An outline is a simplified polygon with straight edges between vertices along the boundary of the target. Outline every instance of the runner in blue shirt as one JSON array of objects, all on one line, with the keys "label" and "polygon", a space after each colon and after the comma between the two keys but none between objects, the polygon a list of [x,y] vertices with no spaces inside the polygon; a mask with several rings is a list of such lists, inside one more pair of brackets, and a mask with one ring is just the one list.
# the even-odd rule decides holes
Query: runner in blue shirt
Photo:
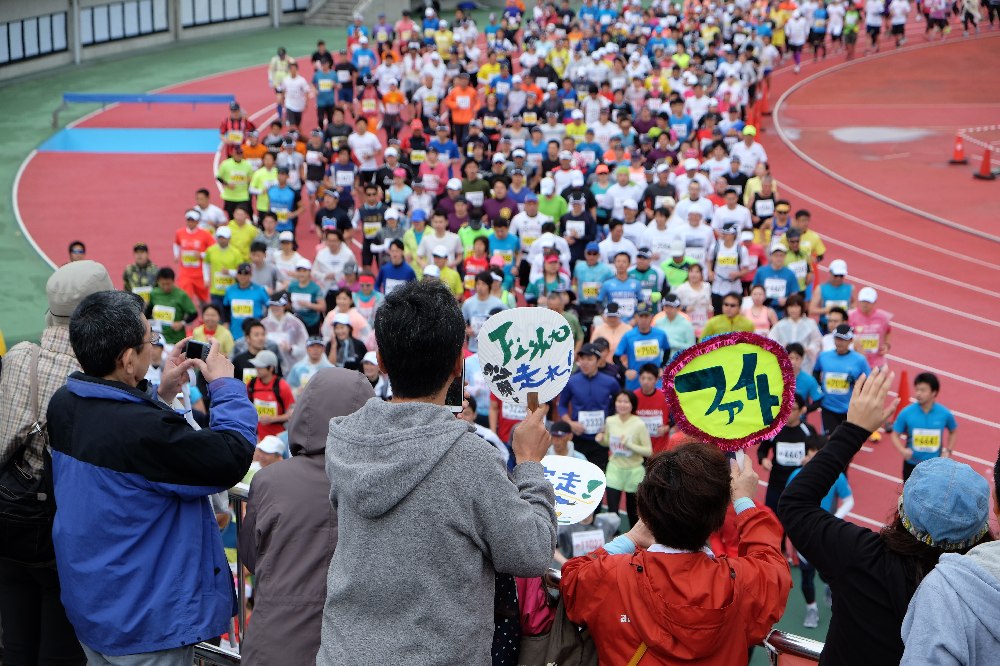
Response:
[{"label": "runner in blue shirt", "polygon": [[359,40],[359,46],[355,49],[351,59],[352,63],[358,71],[358,77],[361,78],[368,76],[377,65],[378,61],[376,54],[367,45],[368,39],[363,35]]},{"label": "runner in blue shirt", "polygon": [[404,261],[404,245],[401,239],[393,239],[388,246],[389,261],[385,263],[380,267],[376,280],[375,289],[379,292],[388,295],[397,287],[407,282],[416,280],[416,274],[412,267]]},{"label": "runner in blue shirt", "polygon": [[336,94],[335,87],[338,81],[337,72],[331,69],[329,60],[323,59],[321,63],[321,68],[314,73],[312,82],[317,92],[316,96],[317,114],[319,125],[323,127],[332,122]]},{"label": "runner in blue shirt", "polygon": [[691,117],[683,113],[684,102],[682,98],[678,98],[671,101],[670,106],[670,114],[667,121],[670,128],[675,134],[679,142],[684,142],[690,137],[694,129],[694,122]]},{"label": "runner in blue shirt", "polygon": [[614,257],[615,276],[603,282],[599,295],[599,299],[603,305],[613,302],[618,303],[623,323],[630,323],[637,305],[643,301],[641,283],[637,280],[628,276],[628,270],[631,260],[629,253],[621,252]]},{"label": "runner in blue shirt", "polygon": [[636,326],[623,336],[615,352],[615,356],[621,360],[621,365],[626,368],[626,390],[633,391],[639,387],[639,368],[648,363],[663,367],[664,355],[671,349],[666,331],[651,326],[653,310],[649,303],[642,302],[636,307],[635,318]]},{"label": "runner in blue shirt", "polygon": [[276,232],[290,231],[294,232],[300,205],[300,193],[288,186],[288,169],[284,167],[277,168],[278,184],[271,186],[268,190],[268,198],[271,212],[275,215],[278,222]]},{"label": "runner in blue shirt", "polygon": [[865,357],[851,348],[854,337],[853,329],[848,324],[842,324],[832,333],[836,349],[820,353],[813,369],[813,374],[819,381],[824,393],[821,409],[822,422],[825,434],[829,435],[836,427],[846,420],[850,400],[854,384],[861,375],[871,375],[871,369]]},{"label": "runner in blue shirt", "polygon": [[[931,458],[952,456],[957,436],[957,423],[951,412],[945,407],[936,402],[940,386],[938,378],[932,373],[925,372],[917,375],[914,381],[914,397],[916,402],[905,407],[895,419],[892,435],[893,444],[903,457],[903,480],[908,479],[916,465]],[[906,435],[906,444],[901,442],[900,435]],[[949,431],[946,444],[944,430]]]},{"label": "runner in blue shirt", "polygon": [[794,272],[785,266],[786,250],[783,246],[777,245],[771,249],[769,265],[758,268],[752,284],[764,286],[766,297],[765,303],[774,309],[779,317],[783,317],[785,303],[788,296],[801,291],[798,280]]},{"label": "runner in blue shirt", "polygon": [[491,265],[494,257],[500,256],[503,262],[501,266],[504,272],[504,289],[509,289],[514,280],[511,274],[513,266],[519,265],[521,243],[517,235],[509,232],[509,220],[498,218],[493,221],[493,227],[487,235],[489,242],[489,247],[492,252]]},{"label": "runner in blue shirt", "polygon": [[599,372],[598,363],[601,352],[594,344],[584,344],[577,357],[578,372],[573,373],[560,395],[558,408],[561,419],[569,424],[574,434],[574,444],[577,450],[584,454],[588,460],[604,470],[608,461],[608,450],[596,442],[594,438],[604,427],[605,419],[610,413],[611,399],[620,389],[618,381],[607,373]]},{"label": "runner in blue shirt", "polygon": [[234,340],[240,340],[244,335],[242,325],[245,320],[251,318],[262,319],[267,313],[269,297],[264,287],[252,282],[253,266],[249,263],[243,262],[237,268],[236,283],[228,287],[223,298],[223,306],[229,308],[230,322],[230,330]]},{"label": "runner in blue shirt", "polygon": [[795,393],[802,397],[807,407],[807,412],[812,412],[820,408],[823,397],[823,393],[816,379],[811,375],[802,371],[801,367],[805,354],[803,345],[796,342],[788,344],[785,348],[792,366],[795,377]]}]

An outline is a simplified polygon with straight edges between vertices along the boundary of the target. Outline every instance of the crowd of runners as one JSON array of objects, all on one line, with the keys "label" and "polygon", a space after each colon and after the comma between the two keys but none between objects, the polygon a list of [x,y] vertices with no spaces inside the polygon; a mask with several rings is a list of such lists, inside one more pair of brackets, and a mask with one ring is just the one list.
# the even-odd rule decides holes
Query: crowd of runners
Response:
[{"label": "crowd of runners", "polygon": [[[827,649],[843,663],[897,663],[904,652],[899,630],[915,587],[945,551],[965,552],[988,536],[982,490],[962,465],[917,474],[927,461],[951,458],[956,445],[956,420],[938,400],[939,378],[925,372],[914,379],[915,404],[883,412],[862,389],[887,384],[893,315],[880,307],[877,290],[852,284],[847,263],[827,249],[808,209],[783,192],[761,139],[759,106],[775,70],[800,70],[802,58],[852,57],[863,25],[865,53],[903,44],[921,20],[928,39],[942,37],[958,21],[967,33],[999,17],[1000,1],[900,0],[702,3],[656,0],[649,6],[590,0],[575,8],[566,0],[527,6],[511,0],[481,26],[462,8],[447,17],[431,6],[368,25],[356,17],[343,48],[279,49],[268,65],[266,84],[276,95],[274,119],[257,128],[237,102],[221,122],[219,168],[178,217],[172,256],[153,256],[141,237],[122,276],[124,289],[142,298],[152,349],[145,378],[159,385],[183,343],[203,341],[229,359],[257,412],[255,461],[245,479],[308,448],[288,431],[310,381],[334,367],[361,372],[375,397],[392,400],[393,382],[379,356],[376,319],[388,296],[414,282],[444,285],[462,311],[467,401],[460,416],[498,451],[512,473],[520,459],[514,433],[532,417],[525,407],[491,396],[477,353],[477,333],[492,314],[519,306],[548,308],[564,316],[573,334],[576,368],[563,393],[543,408],[553,454],[584,458],[607,472],[606,508],[580,525],[560,529],[551,564],[574,576],[564,589],[570,619],[590,626],[604,663],[637,663],[653,636],[643,633],[640,652],[594,605],[601,576],[573,557],[660,548],[667,531],[642,532],[656,512],[641,490],[684,468],[689,437],[676,428],[662,392],[662,373],[673,357],[699,341],[734,332],[754,332],[782,344],[794,364],[796,403],[786,426],[752,455],[768,473],[765,505],[782,520],[764,524],[743,515],[752,504],[734,502],[721,524],[709,524],[711,553],[745,557],[741,539],[781,541],[754,573],[767,579],[736,644],[743,654],[784,611],[789,563],[799,567],[807,628],[821,620],[814,577],[818,569],[834,614]],[[899,515],[881,536],[843,522],[854,502],[844,466],[865,441],[879,442],[886,431],[916,500],[900,499]],[[664,626],[686,639],[649,645],[653,652],[712,664],[713,645],[669,619]],[[181,393],[191,419],[206,427],[213,417],[213,382],[194,372]],[[497,578],[497,608],[525,612],[525,591]],[[508,630],[498,618],[492,663],[511,663]],[[906,620],[918,664],[928,638]],[[733,499],[751,497],[756,481],[733,480]],[[70,263],[87,260],[84,241],[70,245]],[[968,494],[951,492],[944,475],[967,482]],[[656,613],[629,620],[646,631]],[[306,652],[319,650],[319,634],[306,640]],[[13,606],[0,604],[5,630]],[[930,510],[933,501],[957,513]],[[657,463],[670,450],[682,457]]]}]

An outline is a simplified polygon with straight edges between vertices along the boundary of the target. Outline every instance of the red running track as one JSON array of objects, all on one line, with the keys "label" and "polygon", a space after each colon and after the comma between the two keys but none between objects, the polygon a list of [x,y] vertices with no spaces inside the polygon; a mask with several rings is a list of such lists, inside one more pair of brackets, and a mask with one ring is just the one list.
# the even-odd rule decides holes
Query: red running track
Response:
[{"label": "red running track", "polygon": [[[983,68],[969,67],[968,62],[988,62],[995,38],[962,40],[954,34],[943,46],[912,46],[874,58],[862,58],[835,73],[809,80],[782,103],[777,119],[785,126],[786,144],[767,120],[762,137],[782,194],[796,206],[812,209],[815,228],[828,243],[827,260],[844,257],[849,263],[854,283],[879,288],[880,305],[896,315],[891,367],[914,374],[923,369],[937,370],[943,381],[941,401],[958,413],[960,458],[984,473],[996,458],[1000,421],[990,409],[999,391],[994,378],[1000,375],[1000,356],[993,341],[1000,332],[1000,307],[993,286],[1000,277],[1000,245],[936,223],[855,190],[802,160],[794,148],[889,196],[944,217],[960,211],[963,224],[988,230],[994,222],[982,202],[995,198],[1000,184],[972,182],[967,167],[943,168],[954,130],[975,123],[982,108],[997,103],[997,86],[983,85]],[[71,238],[86,238],[90,256],[112,268],[129,264],[133,242],[148,242],[155,262],[169,264],[173,231],[182,224],[181,212],[192,204],[193,190],[213,184],[212,155],[97,155],[38,153],[26,160],[17,193],[24,224],[46,254],[60,261]],[[855,521],[877,527],[893,510],[900,486],[900,459],[887,440],[861,451],[849,476],[856,492]],[[218,108],[113,107],[78,123],[82,127],[216,127],[222,118]],[[171,92],[234,93],[258,124],[270,118],[274,96],[267,87],[264,66],[220,74],[167,88]],[[893,127],[933,129],[933,142],[908,142],[904,148],[920,158],[883,159],[901,148],[883,148],[879,162],[864,157],[877,146],[835,143],[823,135],[838,126],[838,117],[853,126],[891,123]],[[771,104],[794,84],[844,62],[840,54],[818,64],[806,63],[798,77],[786,65],[772,74]],[[922,101],[923,82],[941,73],[927,64],[939,63],[948,76],[932,79],[946,86],[928,91],[937,104],[962,104],[945,112]],[[900,114],[885,113],[879,105],[902,103],[909,105]],[[948,203],[936,195],[947,176]],[[312,239],[306,236],[303,252],[312,253]],[[311,110],[304,121],[307,127],[316,122]],[[793,121],[800,133],[789,138]],[[894,168],[904,175],[885,177]]]}]

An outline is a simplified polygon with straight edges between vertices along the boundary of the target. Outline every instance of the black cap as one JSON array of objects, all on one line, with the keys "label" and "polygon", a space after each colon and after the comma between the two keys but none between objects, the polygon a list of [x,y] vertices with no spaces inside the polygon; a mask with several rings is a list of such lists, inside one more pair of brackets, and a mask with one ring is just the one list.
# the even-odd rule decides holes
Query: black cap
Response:
[{"label": "black cap", "polygon": [[835,338],[848,341],[854,339],[854,333],[852,328],[847,324],[841,324],[834,330],[833,337]]},{"label": "black cap", "polygon": [[564,421],[559,420],[552,423],[549,430],[551,435],[566,435],[571,434],[572,430],[569,424]]},{"label": "black cap", "polygon": [[230,111],[239,111],[240,107],[239,103],[234,100],[230,102],[229,107]]},{"label": "black cap", "polygon": [[289,174],[289,169],[286,167],[278,167],[276,171],[279,174]]},{"label": "black cap", "polygon": [[133,248],[134,253],[135,252],[142,251],[147,251],[147,253],[149,249],[146,243],[139,242],[141,243],[136,243]]},{"label": "black cap", "polygon": [[786,240],[792,240],[801,238],[801,233],[798,229],[792,228],[787,230],[785,234]]},{"label": "black cap", "polygon": [[237,274],[252,274],[253,268],[251,264],[247,262],[242,262],[237,268]]},{"label": "black cap", "polygon": [[596,357],[600,357],[602,353],[597,346],[591,343],[583,345],[578,354],[580,356],[588,355]]}]

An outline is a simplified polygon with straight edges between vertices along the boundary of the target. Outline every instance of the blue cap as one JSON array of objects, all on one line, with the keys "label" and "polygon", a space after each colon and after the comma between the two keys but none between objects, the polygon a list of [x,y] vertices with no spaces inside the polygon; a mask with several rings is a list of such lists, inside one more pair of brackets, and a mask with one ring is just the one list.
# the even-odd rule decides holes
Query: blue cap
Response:
[{"label": "blue cap", "polygon": [[538,196],[533,193],[529,192],[525,197],[525,202],[532,201],[538,201]]},{"label": "blue cap", "polygon": [[590,241],[592,242],[588,242],[585,248],[585,252],[597,251],[601,250],[600,249],[599,243],[594,241]]},{"label": "blue cap", "polygon": [[419,209],[413,211],[411,215],[411,221],[419,221],[426,220],[426,211]]},{"label": "blue cap", "polygon": [[988,531],[989,501],[990,489],[986,480],[968,465],[948,458],[932,458],[918,464],[905,484],[898,506],[900,518],[905,528],[917,539],[926,544],[950,551],[964,550],[976,544]]}]

